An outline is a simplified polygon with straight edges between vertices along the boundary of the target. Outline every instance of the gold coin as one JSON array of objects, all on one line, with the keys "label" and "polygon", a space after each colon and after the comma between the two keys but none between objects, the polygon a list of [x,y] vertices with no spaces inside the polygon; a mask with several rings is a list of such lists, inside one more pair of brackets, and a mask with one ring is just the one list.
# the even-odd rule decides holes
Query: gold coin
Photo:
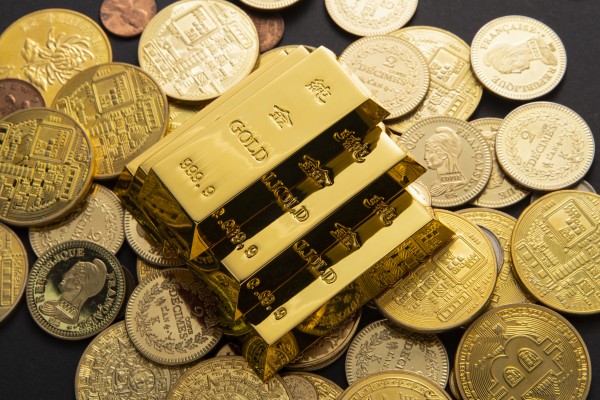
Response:
[{"label": "gold coin", "polygon": [[291,396],[286,389],[281,377],[277,375],[266,382],[262,382],[258,376],[250,367],[244,358],[236,356],[225,356],[209,359],[201,362],[186,372],[172,388],[166,400],[174,400],[195,399],[199,400],[236,399],[243,394],[245,399],[268,400],[292,400]]},{"label": "gold coin", "polygon": [[488,312],[476,320],[465,332],[458,347],[455,363],[456,378],[460,393],[465,400],[486,399],[551,399],[555,400],[586,399],[591,383],[591,370],[589,353],[580,335],[568,321],[555,312],[544,307],[531,304],[516,304],[499,307]]},{"label": "gold coin", "polygon": [[421,51],[426,59],[430,73],[430,86],[424,100],[413,113],[396,121],[389,121],[386,125],[394,131],[401,134],[405,132],[415,123],[429,117],[445,115],[467,120],[477,107],[481,98],[483,90],[472,71],[470,64],[470,48],[462,39],[447,31],[435,27],[418,26],[408,27],[389,34],[400,38],[412,44]]},{"label": "gold coin", "polygon": [[2,323],[15,308],[23,295],[25,289],[28,273],[28,260],[26,250],[18,236],[7,226],[0,224],[0,257],[2,261],[0,268],[0,323]]},{"label": "gold coin", "polygon": [[240,0],[240,2],[249,6],[253,7],[257,9],[266,10],[276,10],[285,8],[290,6],[298,2],[300,0]]},{"label": "gold coin", "polygon": [[93,173],[93,154],[90,140],[81,126],[68,115],[54,110],[42,108],[35,108],[15,112],[1,121],[2,154],[0,158],[0,189],[3,194],[0,200],[0,220],[12,225],[23,226],[41,226],[60,219],[69,213],[82,201],[91,185]]},{"label": "gold coin", "polygon": [[410,332],[394,326],[387,320],[381,320],[369,324],[358,333],[352,341],[347,353],[345,363],[345,369],[347,381],[351,385],[358,380],[366,376],[385,371],[409,371],[428,378],[436,383],[441,387],[445,387],[448,378],[449,368],[448,356],[445,348],[440,339],[434,335],[426,335]]},{"label": "gold coin", "polygon": [[111,63],[91,67],[79,73],[65,84],[58,92],[52,104],[53,107],[73,117],[84,127],[91,138],[94,150],[96,168],[95,179],[109,179],[117,177],[127,163],[160,139],[166,130],[168,119],[168,107],[165,95],[151,77],[142,70],[131,65],[120,63]]},{"label": "gold coin", "polygon": [[61,243],[52,247],[40,256],[33,266],[27,285],[27,304],[30,312],[36,323],[48,333],[59,338],[73,340],[88,338],[102,331],[113,322],[122,306],[125,295],[125,280],[122,267],[116,257],[106,249],[94,243],[80,240]]},{"label": "gold coin", "polygon": [[46,9],[25,15],[10,25],[0,36],[0,54],[4,64],[0,74],[1,78],[17,78],[30,82],[42,93],[46,104],[51,104],[57,92],[65,83],[79,72],[91,66],[112,61],[112,52],[109,40],[98,24],[88,17],[75,11],[60,9]]},{"label": "gold coin", "polygon": [[577,113],[562,105],[549,102],[534,102],[520,106],[507,115],[498,129],[496,140],[496,149],[498,160],[504,171],[517,183],[534,190],[547,191],[563,189],[572,185],[582,179],[589,169],[594,157],[594,138],[588,125]]},{"label": "gold coin", "polygon": [[123,217],[123,208],[117,196],[109,189],[101,185],[95,184],[90,190],[77,211],[70,214],[67,219],[56,224],[29,229],[29,238],[33,251],[39,256],[54,245],[72,240],[87,240],[98,244],[115,254],[120,248],[124,239],[124,234],[122,221]]},{"label": "gold coin", "polygon": [[502,120],[498,118],[481,118],[470,122],[482,135],[486,141],[490,150],[492,157],[492,169],[490,177],[486,186],[479,196],[471,202],[472,204],[480,207],[495,208],[500,208],[509,206],[518,202],[529,195],[530,191],[520,187],[514,183],[505,175],[497,161],[496,154],[496,138],[497,132]]},{"label": "gold coin", "polygon": [[452,207],[464,204],[478,196],[484,188],[490,176],[492,167],[491,154],[485,140],[477,130],[467,122],[451,117],[433,117],[422,120],[414,125],[398,139],[400,143],[404,144],[414,156],[416,160],[425,165],[429,169],[418,179],[429,189],[434,207]]},{"label": "gold coin", "polygon": [[474,223],[488,228],[500,241],[502,247],[504,264],[502,264],[490,302],[487,308],[489,309],[508,304],[523,303],[531,303],[528,293],[522,288],[517,279],[512,260],[511,249],[511,240],[516,222],[515,218],[497,210],[481,208],[472,208],[457,211],[457,213]]},{"label": "gold coin", "polygon": [[125,323],[122,321],[110,326],[93,339],[83,353],[78,365],[75,377],[75,394],[77,400],[108,399],[125,399],[132,400],[153,399],[157,400],[166,398],[170,388],[189,367],[185,366],[177,367],[163,366],[150,361],[137,351],[127,334]]},{"label": "gold coin", "polygon": [[463,326],[476,317],[484,308],[489,300],[495,285],[497,273],[494,252],[489,242],[480,229],[463,217],[448,211],[436,210],[436,215],[440,221],[456,232],[455,237],[435,254],[403,277],[392,287],[376,298],[377,307],[392,323],[413,331],[427,333],[440,332]]},{"label": "gold coin", "polygon": [[148,277],[159,271],[165,267],[157,266],[149,263],[138,257],[136,263],[136,274],[139,282],[143,281]]},{"label": "gold coin", "polygon": [[[592,193],[596,193],[596,191],[594,187],[588,182],[584,180],[580,181],[574,185],[567,188],[565,189],[568,190],[573,190],[584,191]],[[530,204],[534,202],[540,198],[544,195],[550,193],[548,192],[533,192],[530,200]]]},{"label": "gold coin", "polygon": [[200,106],[185,106],[173,103],[169,103],[169,108],[168,127],[164,135],[167,136],[178,128],[186,121],[192,117],[204,107]]},{"label": "gold coin", "polygon": [[411,19],[415,12],[418,4],[418,0],[391,0],[384,2],[357,2],[349,0],[326,0],[325,4],[327,12],[336,24],[347,32],[360,36],[384,35],[401,28]]},{"label": "gold coin", "polygon": [[509,99],[518,100],[530,100],[541,96],[549,92],[556,87],[561,80],[565,72],[567,62],[565,49],[560,39],[554,31],[541,22],[532,18],[521,16],[504,16],[491,21],[482,27],[476,34],[473,40],[471,58],[473,69],[478,79],[488,89],[496,94]]},{"label": "gold coin", "polygon": [[521,215],[517,221],[511,243],[511,250],[516,273],[524,287],[540,302],[549,307],[561,312],[577,314],[588,314],[600,312],[600,295],[597,247],[600,242],[600,196],[592,193],[571,190],[550,193],[529,206]]},{"label": "gold coin", "polygon": [[422,400],[452,400],[449,395],[432,381],[424,377],[413,373],[407,372],[387,371],[368,376],[354,383],[343,392],[338,400],[344,400],[399,399]]},{"label": "gold coin", "polygon": [[193,102],[207,100],[217,97],[240,81],[252,71],[258,57],[259,43],[256,29],[249,16],[236,6],[226,1],[214,0],[186,0],[173,3],[162,10],[151,20],[141,37],[138,52],[140,66],[154,78],[169,97],[177,100]]},{"label": "gold coin", "polygon": [[454,368],[452,368],[450,372],[448,386],[450,392],[454,398],[458,400],[462,400],[458,387],[458,385],[456,382],[456,377]]},{"label": "gold coin", "polygon": [[305,372],[296,372],[295,374],[300,375],[309,381],[315,388],[317,390],[318,400],[337,400],[343,391],[337,384],[328,379],[316,374]]},{"label": "gold coin", "polygon": [[375,100],[383,106],[390,114],[388,118],[397,118],[414,110],[423,100],[428,90],[430,78],[426,60],[418,49],[411,44],[401,39],[391,36],[369,36],[358,40],[350,44],[340,55],[340,60],[371,91]]},{"label": "gold coin", "polygon": [[218,342],[222,333],[211,313],[217,305],[209,289],[188,270],[183,268],[172,268],[157,272],[140,283],[133,292],[127,306],[125,321],[129,336],[137,349],[150,360],[167,365],[178,365],[197,360],[209,352]]}]

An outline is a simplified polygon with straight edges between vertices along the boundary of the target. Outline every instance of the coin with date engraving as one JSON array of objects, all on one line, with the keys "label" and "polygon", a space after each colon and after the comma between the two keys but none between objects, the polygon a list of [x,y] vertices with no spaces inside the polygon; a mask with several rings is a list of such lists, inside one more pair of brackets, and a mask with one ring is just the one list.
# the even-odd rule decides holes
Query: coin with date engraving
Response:
[{"label": "coin with date engraving", "polygon": [[384,2],[359,2],[348,0],[326,0],[325,4],[327,12],[336,24],[347,32],[360,36],[384,35],[401,28],[411,19],[417,8],[418,0],[391,0]]},{"label": "coin with date engraving", "polygon": [[2,285],[0,294],[1,298],[0,305],[0,323],[2,323],[15,308],[22,297],[25,290],[29,270],[27,252],[18,235],[7,226],[0,224],[0,259],[2,263],[0,267],[0,281]]},{"label": "coin with date engraving", "polygon": [[367,376],[359,380],[347,388],[340,397],[339,400],[403,399],[418,400],[452,400],[450,396],[434,382],[420,375],[405,371],[401,372],[395,371],[387,371]]},{"label": "coin with date engraving", "polygon": [[45,105],[44,99],[38,89],[37,89],[31,84],[20,79],[14,79],[6,78],[4,79],[0,79],[0,119],[18,110],[36,107],[44,107]]},{"label": "coin with date engraving", "polygon": [[155,16],[157,9],[155,0],[104,0],[101,5],[100,10],[100,18],[102,23],[107,30],[115,35],[130,38],[141,34],[151,19]]},{"label": "coin with date engraving", "polygon": [[32,268],[27,285],[27,305],[34,320],[41,328],[50,334],[59,338],[72,340],[88,338],[100,332],[110,325],[117,316],[125,298],[125,280],[121,264],[113,254],[104,248],[92,242],[79,240],[61,243],[50,248],[38,258]]}]

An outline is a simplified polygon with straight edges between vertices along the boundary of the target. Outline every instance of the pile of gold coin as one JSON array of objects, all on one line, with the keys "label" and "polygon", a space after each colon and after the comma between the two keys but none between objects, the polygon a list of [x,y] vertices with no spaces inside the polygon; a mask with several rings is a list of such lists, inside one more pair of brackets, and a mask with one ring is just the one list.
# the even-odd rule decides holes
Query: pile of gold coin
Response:
[{"label": "pile of gold coin", "polygon": [[[594,138],[588,125],[574,109],[539,98],[553,91],[565,75],[567,50],[550,26],[527,16],[505,16],[489,21],[474,35],[470,46],[451,32],[430,26],[405,26],[418,8],[417,1],[394,1],[356,6],[345,0],[325,0],[325,8],[338,28],[360,37],[339,54],[339,61],[389,114],[380,124],[371,124],[385,139],[370,139],[382,152],[390,139],[425,171],[405,191],[455,235],[429,258],[413,263],[416,246],[406,243],[380,263],[381,270],[393,266],[407,272],[368,305],[348,313],[321,308],[318,312],[349,316],[292,360],[286,359],[297,344],[286,342],[268,358],[276,371],[282,358],[288,365],[265,383],[243,356],[248,354],[245,325],[221,327],[211,286],[183,265],[194,259],[196,271],[213,272],[228,292],[229,279],[210,270],[215,258],[234,267],[244,257],[256,270],[272,257],[287,257],[285,245],[290,225],[281,225],[280,238],[256,236],[256,248],[248,245],[235,225],[218,224],[226,235],[206,244],[182,229],[176,240],[162,240],[166,226],[181,224],[191,202],[214,194],[216,183],[207,183],[191,155],[209,142],[177,139],[198,120],[198,111],[222,113],[235,88],[260,66],[273,66],[282,76],[297,63],[280,61],[324,52],[307,46],[274,47],[283,35],[282,9],[295,6],[296,0],[242,0],[245,10],[223,0],[182,0],[158,9],[154,0],[103,0],[100,15],[105,30],[123,38],[139,36],[139,67],[113,61],[110,41],[100,25],[76,11],[56,9],[38,11],[18,19],[1,34],[0,106],[0,222],[2,257],[0,321],[6,323],[23,296],[35,324],[57,339],[90,340],[74,373],[76,399],[317,399],[585,399],[589,395],[592,375],[591,358],[582,337],[565,317],[600,313],[600,251],[600,197],[584,179],[594,160]],[[470,119],[485,92],[516,102],[506,117]],[[257,159],[267,154],[251,127],[240,121],[229,132]],[[198,185],[198,198],[181,189],[178,199],[185,212],[176,212],[160,193],[166,183],[170,194],[187,184]],[[319,108],[331,97],[331,85],[315,79],[306,89]],[[270,103],[271,122],[283,129],[299,122],[286,109]],[[213,138],[202,156],[215,162],[236,142]],[[264,79],[249,90],[277,96],[284,80]],[[117,256],[125,240],[137,259],[136,265],[122,265]],[[345,366],[345,382],[326,379],[329,365]],[[135,203],[114,194],[123,190],[123,170],[135,194]],[[526,201],[533,202],[516,218],[500,210]],[[444,345],[449,331],[462,336],[454,355]],[[154,219],[144,220],[135,215],[138,200]],[[262,318],[256,308],[241,301],[238,310]],[[318,181],[324,187],[341,183],[321,173]],[[185,172],[185,181],[169,181],[176,167]],[[223,171],[222,180],[234,181],[240,170]],[[314,173],[324,171],[318,163],[304,160]],[[294,222],[302,218],[302,209],[291,206]],[[22,227],[28,229],[29,243],[23,243]],[[135,268],[138,284],[126,275]],[[308,320],[300,329],[317,329]],[[355,158],[366,154],[353,146]],[[184,240],[183,250],[172,244]]]}]

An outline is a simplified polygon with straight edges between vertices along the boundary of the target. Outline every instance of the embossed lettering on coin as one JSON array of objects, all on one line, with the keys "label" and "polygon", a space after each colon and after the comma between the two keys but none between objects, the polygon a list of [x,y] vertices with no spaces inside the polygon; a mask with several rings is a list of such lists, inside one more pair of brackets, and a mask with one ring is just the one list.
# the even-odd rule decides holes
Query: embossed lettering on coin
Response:
[{"label": "embossed lettering on coin", "polygon": [[356,382],[345,390],[338,400],[345,400],[398,399],[423,400],[451,400],[450,396],[433,382],[422,376],[409,372],[387,371],[368,376]]}]

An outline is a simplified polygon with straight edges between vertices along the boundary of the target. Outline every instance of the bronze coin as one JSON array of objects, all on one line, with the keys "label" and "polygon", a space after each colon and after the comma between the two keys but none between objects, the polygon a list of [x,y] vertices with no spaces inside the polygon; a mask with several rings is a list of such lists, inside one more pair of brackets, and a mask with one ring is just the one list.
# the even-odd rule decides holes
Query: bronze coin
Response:
[{"label": "bronze coin", "polygon": [[277,13],[269,13],[247,12],[255,26],[259,37],[259,52],[264,52],[273,48],[278,44],[282,37],[284,32],[284,21],[282,16]]},{"label": "bronze coin", "polygon": [[0,80],[0,119],[18,110],[34,107],[45,107],[45,102],[40,92],[32,85],[19,79],[12,79],[9,78]]},{"label": "bronze coin", "polygon": [[148,23],[156,13],[157,9],[155,0],[104,0],[100,9],[100,18],[105,28],[110,32],[115,35],[123,37],[133,37],[141,34]]}]

